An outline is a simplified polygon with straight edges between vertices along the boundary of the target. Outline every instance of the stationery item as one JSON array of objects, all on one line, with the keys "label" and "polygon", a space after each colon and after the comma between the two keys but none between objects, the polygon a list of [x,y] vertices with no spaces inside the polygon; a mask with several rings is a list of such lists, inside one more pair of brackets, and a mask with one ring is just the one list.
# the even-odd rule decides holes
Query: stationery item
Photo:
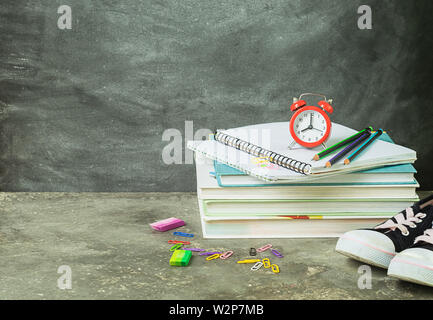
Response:
[{"label": "stationery item", "polygon": [[398,198],[366,199],[286,199],[273,199],[269,200],[265,199],[221,199],[199,200],[203,206],[203,215],[206,217],[255,216],[299,215],[344,216],[355,216],[359,215],[382,216],[388,216],[399,210],[412,204],[418,197],[413,198]]},{"label": "stationery item", "polygon": [[189,250],[193,252],[199,252],[206,251],[205,249],[195,248],[184,248],[181,250]]},{"label": "stationery item", "polygon": [[272,244],[268,244],[264,246],[257,249],[257,252],[261,252],[260,253],[265,251],[271,248],[272,246]]},{"label": "stationery item", "polygon": [[[366,152],[361,154],[359,158],[349,166],[338,163],[330,168],[325,168],[326,159],[310,162],[318,150],[302,148],[288,149],[287,144],[289,137],[287,122],[278,122],[250,126],[222,131],[218,131],[215,135],[215,140],[199,141],[188,141],[188,148],[209,158],[231,166],[252,176],[265,181],[276,181],[280,180],[297,181],[310,181],[315,177],[324,177],[380,167],[387,165],[415,162],[416,154],[414,150],[379,140]],[[327,143],[334,144],[357,132],[352,129],[335,123]],[[251,160],[256,157],[267,157],[273,163],[278,165],[277,169],[257,166]]]},{"label": "stationery item", "polygon": [[370,135],[371,130],[369,128],[365,133],[351,143],[335,156],[328,161],[325,165],[326,167],[330,167],[339,160],[355,148],[360,145],[363,141],[367,139]]},{"label": "stationery item", "polygon": [[236,262],[239,264],[254,263],[261,261],[260,259],[244,259],[246,260],[240,260]]},{"label": "stationery item", "polygon": [[204,252],[199,254],[202,256],[209,255],[207,256],[217,254],[221,254],[223,252]]},{"label": "stationery item", "polygon": [[367,130],[371,130],[374,129],[370,126],[347,138],[322,151],[315,155],[314,154],[313,160],[318,160],[336,151],[350,143],[354,141],[364,134]]},{"label": "stationery item", "polygon": [[272,254],[273,254],[279,258],[282,258],[283,256],[281,253],[274,249],[271,249]]},{"label": "stationery item", "polygon": [[275,264],[272,264],[271,267],[272,272],[277,273],[281,272],[280,271],[279,266]]},{"label": "stationery item", "polygon": [[192,254],[192,252],[191,251],[183,250],[177,250],[175,251],[174,251],[170,259],[169,263],[173,266],[186,266],[189,264]]},{"label": "stationery item", "polygon": [[184,241],[172,240],[168,240],[168,243],[173,244],[177,244],[179,243],[184,244],[188,244],[189,246],[190,242],[188,241]]},{"label": "stationery item", "polygon": [[187,233],[181,232],[174,232],[173,235],[181,236],[186,237],[194,237],[194,234]]},{"label": "stationery item", "polygon": [[373,135],[375,136],[372,137],[367,141],[363,144],[351,154],[348,158],[344,160],[344,164],[347,165],[357,157],[370,145],[375,141],[382,135],[383,131],[384,130],[380,129]]},{"label": "stationery item", "polygon": [[206,258],[207,261],[213,260],[219,258],[220,256],[220,254],[214,254]]},{"label": "stationery item", "polygon": [[227,251],[220,255],[220,259],[223,259],[224,260],[228,258],[233,255],[234,252],[229,250],[230,251]]},{"label": "stationery item", "polygon": [[250,252],[249,252],[251,256],[255,256],[256,254],[256,249],[254,248],[250,248]]},{"label": "stationery item", "polygon": [[163,220],[150,224],[150,225],[154,230],[161,231],[161,232],[173,229],[185,225],[185,223],[183,220],[172,217],[164,220]]},{"label": "stationery item", "polygon": [[264,268],[270,268],[271,266],[270,260],[269,258],[266,258],[262,259],[262,261]]},{"label": "stationery item", "polygon": [[180,243],[179,244],[175,244],[175,245],[171,247],[169,251],[174,251],[179,249],[184,245]]},{"label": "stationery item", "polygon": [[253,271],[256,271],[260,269],[263,265],[263,262],[259,261],[260,262],[256,262],[254,266],[251,267],[252,272]]}]

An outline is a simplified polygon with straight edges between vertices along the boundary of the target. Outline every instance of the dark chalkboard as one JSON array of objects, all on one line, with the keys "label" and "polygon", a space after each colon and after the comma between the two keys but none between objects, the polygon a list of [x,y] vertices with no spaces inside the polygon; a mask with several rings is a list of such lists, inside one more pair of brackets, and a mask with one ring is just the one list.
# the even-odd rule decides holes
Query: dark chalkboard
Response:
[{"label": "dark chalkboard", "polygon": [[[422,189],[433,189],[433,120],[432,1],[425,1],[263,0],[228,1],[200,0],[142,0],[120,1],[104,0],[44,1],[2,0],[0,7],[0,189],[4,191],[195,191],[194,164],[164,164],[161,150],[171,142],[162,140],[163,133],[169,128],[178,129],[185,144],[185,121],[193,121],[194,131],[201,128],[227,128],[257,123],[289,120],[288,100],[305,91],[325,93],[334,99],[335,112],[332,121],[357,129],[370,125],[384,128],[396,142],[416,150],[419,158],[415,164]],[[373,29],[358,29],[358,7],[366,3],[372,8]],[[58,29],[58,6],[68,4],[72,10],[72,29]],[[183,154],[184,163],[191,155]]]}]

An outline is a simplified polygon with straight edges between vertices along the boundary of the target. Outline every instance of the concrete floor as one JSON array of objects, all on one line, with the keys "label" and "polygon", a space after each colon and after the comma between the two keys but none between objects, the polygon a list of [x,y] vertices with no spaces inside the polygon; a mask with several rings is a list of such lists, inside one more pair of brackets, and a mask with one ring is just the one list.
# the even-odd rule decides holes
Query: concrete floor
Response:
[{"label": "concrete floor", "polygon": [[[389,278],[384,270],[372,268],[372,289],[359,290],[357,283],[360,276],[358,269],[362,264],[334,252],[336,239],[276,239],[269,241],[257,239],[202,240],[196,197],[195,193],[0,193],[0,299],[429,299],[433,298],[433,289]],[[171,233],[160,233],[152,230],[148,224],[174,215],[188,222],[182,230],[196,234],[193,246],[211,249],[233,249],[237,256],[233,259],[213,261],[206,261],[195,253],[188,267],[172,267],[168,265]],[[270,242],[284,253],[285,257],[278,261],[281,271],[279,275],[263,269],[254,273],[248,269],[252,266],[235,264],[237,258],[248,257],[249,248],[259,246]],[[62,265],[70,266],[72,273],[72,290],[62,290],[57,287],[58,269]]]}]

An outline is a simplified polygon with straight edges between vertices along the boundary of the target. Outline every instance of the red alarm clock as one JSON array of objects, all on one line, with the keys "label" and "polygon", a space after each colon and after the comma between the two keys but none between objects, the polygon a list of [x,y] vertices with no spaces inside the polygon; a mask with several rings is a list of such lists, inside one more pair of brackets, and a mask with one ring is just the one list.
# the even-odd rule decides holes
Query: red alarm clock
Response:
[{"label": "red alarm clock", "polygon": [[[291,111],[295,112],[290,119],[289,130],[291,135],[294,140],[289,147],[290,148],[295,142],[304,147],[311,148],[317,147],[322,144],[325,147],[324,143],[329,136],[331,129],[331,122],[327,113],[331,114],[334,111],[331,105],[332,101],[330,98],[328,101],[324,95],[312,93],[304,93],[298,98],[294,98],[290,107]],[[318,106],[307,106],[307,102],[301,98],[306,95],[310,95],[323,97],[324,99],[318,102]]]}]

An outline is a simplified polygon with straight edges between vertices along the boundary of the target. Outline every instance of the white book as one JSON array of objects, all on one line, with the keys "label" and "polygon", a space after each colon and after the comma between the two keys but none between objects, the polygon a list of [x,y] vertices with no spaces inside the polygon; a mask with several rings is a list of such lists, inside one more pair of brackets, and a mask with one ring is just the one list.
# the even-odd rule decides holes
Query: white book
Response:
[{"label": "white book", "polygon": [[[200,154],[196,154],[197,193],[199,198],[204,199],[319,199],[342,199],[346,198],[359,199],[371,198],[372,199],[397,199],[401,198],[410,199],[414,202],[419,200],[415,190],[420,185],[412,178],[412,184],[392,184],[388,185],[380,184],[376,185],[370,184],[351,184],[317,185],[313,184],[299,183],[288,186],[282,186],[278,184],[271,184],[266,186],[242,187],[220,187],[215,177],[209,173],[214,170],[213,161],[204,157]],[[237,178],[249,177],[261,183],[263,182],[247,175],[245,176],[233,176],[233,180]],[[327,181],[331,178],[322,178],[321,182]],[[347,173],[345,176],[352,175]]]},{"label": "white book", "polygon": [[225,216],[248,215],[327,215],[344,215],[348,216],[371,215],[394,215],[403,209],[412,205],[414,201],[411,199],[391,199],[389,200],[383,199],[363,201],[356,201],[356,199],[327,199],[313,200],[309,199],[271,200],[254,199],[242,200],[237,199],[231,200],[226,199],[222,200],[203,200],[203,208],[205,216]]},{"label": "white book", "polygon": [[[321,147],[310,149],[299,147],[289,150],[289,145],[292,140],[290,136],[288,122],[275,122],[242,127],[221,131],[215,137],[221,141],[214,140],[200,141],[189,141],[187,145],[189,149],[202,154],[206,157],[231,166],[261,180],[270,181],[286,180],[291,181],[302,181],[334,175],[370,169],[392,164],[413,163],[416,159],[416,152],[408,148],[384,141],[378,139],[373,143],[350,164],[337,163],[327,169],[324,164],[330,159],[326,157],[318,161],[312,160],[315,154],[321,151]],[[334,123],[327,144],[330,146],[356,133],[357,131],[338,124]],[[257,156],[273,154],[272,158],[280,165],[271,168],[258,166],[256,161]],[[223,143],[223,142],[238,146],[241,150]]]},{"label": "white book", "polygon": [[370,228],[386,220],[380,216],[364,217],[309,219],[272,218],[256,217],[248,217],[237,219],[208,218],[204,217],[201,204],[199,200],[200,213],[202,228],[203,238],[330,238],[339,237],[347,231],[364,228]]}]

